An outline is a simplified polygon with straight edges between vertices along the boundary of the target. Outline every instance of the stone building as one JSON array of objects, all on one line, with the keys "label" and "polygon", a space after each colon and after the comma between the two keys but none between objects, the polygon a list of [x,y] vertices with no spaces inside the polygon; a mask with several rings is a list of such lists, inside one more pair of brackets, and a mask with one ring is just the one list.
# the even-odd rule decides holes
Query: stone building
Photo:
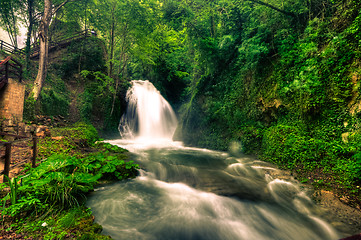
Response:
[{"label": "stone building", "polygon": [[10,119],[16,122],[21,122],[23,119],[24,98],[25,94],[25,85],[21,83],[17,80],[10,78],[9,78],[7,84],[1,89],[0,90],[0,118],[3,119]]}]

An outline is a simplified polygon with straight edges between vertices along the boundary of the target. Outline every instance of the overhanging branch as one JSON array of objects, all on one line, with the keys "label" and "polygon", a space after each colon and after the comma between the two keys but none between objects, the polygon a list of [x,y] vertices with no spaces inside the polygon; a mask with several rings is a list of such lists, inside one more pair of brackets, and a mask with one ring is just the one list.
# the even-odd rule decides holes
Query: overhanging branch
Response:
[{"label": "overhanging branch", "polygon": [[281,13],[292,17],[296,17],[296,13],[295,15],[294,13],[283,10],[272,5],[265,2],[264,2],[257,0],[245,0],[248,1],[262,5],[272,9]]},{"label": "overhanging branch", "polygon": [[60,10],[59,9],[63,7],[63,6],[69,2],[75,1],[73,0],[65,0],[65,1],[58,5],[59,6],[54,7],[53,12],[52,10],[52,15],[55,15],[56,12]]}]

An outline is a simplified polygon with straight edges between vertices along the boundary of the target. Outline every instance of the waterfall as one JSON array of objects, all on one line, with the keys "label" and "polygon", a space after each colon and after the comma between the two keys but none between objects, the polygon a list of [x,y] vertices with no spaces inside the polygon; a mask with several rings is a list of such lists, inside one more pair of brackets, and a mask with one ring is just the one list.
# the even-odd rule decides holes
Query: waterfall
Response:
[{"label": "waterfall", "polygon": [[136,138],[149,139],[167,139],[171,140],[177,125],[177,118],[171,106],[162,96],[152,83],[147,80],[146,81],[136,80],[131,81],[132,86],[128,91],[126,97],[128,104],[127,110],[120,120],[119,129],[120,134],[123,139],[132,139]]}]

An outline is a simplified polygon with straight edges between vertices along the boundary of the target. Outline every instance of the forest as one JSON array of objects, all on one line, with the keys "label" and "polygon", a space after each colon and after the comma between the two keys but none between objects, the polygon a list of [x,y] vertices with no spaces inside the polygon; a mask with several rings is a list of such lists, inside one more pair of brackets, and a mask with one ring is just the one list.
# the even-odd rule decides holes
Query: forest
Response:
[{"label": "forest", "polygon": [[[99,133],[102,138],[119,137],[118,128],[119,121],[126,108],[125,96],[131,80],[150,80],[177,112],[179,122],[174,139],[183,141],[186,145],[226,151],[231,144],[236,144],[241,152],[275,164],[280,168],[292,171],[301,183],[312,184],[314,188],[329,190],[348,204],[360,208],[361,160],[361,2],[357,0],[202,0],[43,0],[0,0],[0,27],[8,33],[12,45],[16,46],[21,26],[27,32],[23,56],[15,56],[24,66],[24,80],[26,84],[26,95],[23,120],[27,123],[37,123],[43,116],[52,119],[61,117],[67,119],[67,125],[54,127],[69,127],[76,122],[74,129],[84,128]],[[88,37],[75,40],[64,46],[49,48],[51,42],[73,36],[85,30],[93,32]],[[78,183],[79,194],[103,176],[85,176],[85,170]],[[66,160],[64,166],[55,167],[67,169],[67,174],[71,174],[78,160],[74,156],[62,155]],[[104,165],[98,155],[81,160],[92,164],[92,172]],[[31,212],[30,200],[11,210],[14,217],[24,211]],[[137,166],[124,163],[122,156],[118,159],[111,154],[120,150],[107,146],[112,161],[123,161],[124,168],[135,170]],[[122,177],[113,170],[103,171],[104,179]],[[39,44],[39,57],[32,57],[34,44]],[[43,201],[40,195],[33,198],[32,202]],[[89,137],[93,147],[98,137]],[[42,174],[54,174],[46,169]],[[74,205],[70,198],[67,207]],[[69,143],[63,143],[65,149]]]}]

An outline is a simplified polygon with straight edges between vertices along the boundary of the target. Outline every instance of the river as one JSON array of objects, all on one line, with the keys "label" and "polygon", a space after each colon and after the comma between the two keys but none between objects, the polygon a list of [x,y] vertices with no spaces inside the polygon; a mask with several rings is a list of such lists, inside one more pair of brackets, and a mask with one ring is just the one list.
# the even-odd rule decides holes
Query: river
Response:
[{"label": "river", "polygon": [[[89,197],[87,206],[91,208],[96,222],[103,226],[103,233],[115,239],[178,240],[283,240],[340,239],[340,234],[318,215],[317,207],[309,197],[307,191],[296,181],[291,178],[285,179],[280,171],[269,164],[241,154],[235,155],[227,153],[183,146],[181,142],[172,142],[171,137],[176,125],[176,118],[170,107],[149,82],[140,81],[134,82],[128,96],[129,105],[127,113],[123,117],[120,124],[122,139],[107,142],[128,149],[132,154],[133,160],[141,166],[140,175],[136,178],[99,187]],[[143,113],[149,115],[143,120]],[[153,117],[153,113],[163,115]]]}]

